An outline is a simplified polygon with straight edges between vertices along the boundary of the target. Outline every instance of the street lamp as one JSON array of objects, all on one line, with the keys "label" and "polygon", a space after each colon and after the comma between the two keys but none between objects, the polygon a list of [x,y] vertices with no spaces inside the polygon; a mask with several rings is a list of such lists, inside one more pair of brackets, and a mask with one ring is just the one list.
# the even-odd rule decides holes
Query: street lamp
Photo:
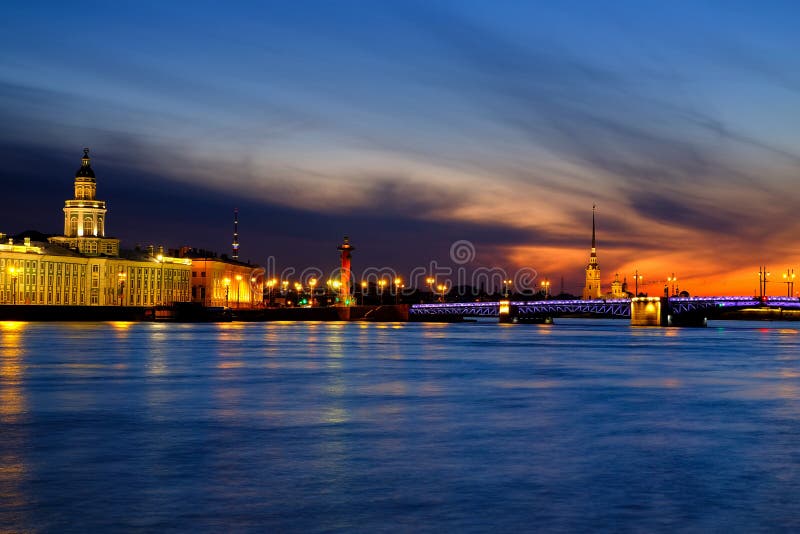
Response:
[{"label": "street lamp", "polygon": [[667,282],[672,284],[672,290],[671,295],[675,295],[676,291],[675,290],[677,279],[677,278],[673,272],[671,276],[667,278]]},{"label": "street lamp", "polygon": [[506,279],[508,280],[503,280],[504,293],[504,297],[507,298],[509,297],[509,289],[513,282],[511,279]]},{"label": "street lamp", "polygon": [[760,299],[763,300],[766,295],[766,285],[768,281],[767,279],[771,273],[766,270],[766,266],[760,266],[758,274],[759,276],[759,285]]},{"label": "street lamp", "polygon": [[298,282],[294,282],[294,286],[296,293],[296,297],[295,302],[296,300],[296,305],[300,305],[301,295],[302,285]]},{"label": "street lamp", "polygon": [[277,281],[278,280],[272,279],[267,282],[268,294],[268,302],[267,304],[270,308],[272,305],[272,288],[276,285]]},{"label": "street lamp", "polygon": [[229,299],[229,287],[231,282],[230,278],[227,277],[223,279],[223,284],[225,288],[225,305],[226,309],[228,307]]},{"label": "street lamp", "polygon": [[643,275],[638,274],[638,268],[635,272],[634,276],[635,286],[635,292],[634,296],[637,297],[639,296],[638,285],[639,285],[639,281],[643,279]]},{"label": "street lamp", "polygon": [[387,280],[382,279],[378,281],[378,285],[380,288],[380,304],[383,304],[384,296],[384,289],[387,284]]},{"label": "street lamp", "polygon": [[395,291],[395,304],[399,304],[400,289],[404,286],[402,284],[402,280],[399,276],[394,279]]},{"label": "street lamp", "polygon": [[361,282],[361,289],[362,287],[361,296],[361,301],[362,307],[365,303],[365,297],[368,286],[368,282],[364,280],[364,281]]},{"label": "street lamp", "polygon": [[795,274],[793,269],[787,269],[786,273],[783,274],[783,277],[787,286],[787,297],[791,297],[794,293],[793,286],[794,282]]},{"label": "street lamp", "polygon": [[541,282],[541,287],[543,288],[545,300],[549,297],[549,291],[551,283],[548,279],[545,279],[545,280]]},{"label": "street lamp", "polygon": [[163,270],[164,264],[163,260],[164,258],[162,254],[158,254],[156,258],[157,261],[160,265],[160,286],[158,298],[158,304],[163,306],[164,300],[163,296],[164,288],[164,279]]},{"label": "street lamp", "polygon": [[431,300],[433,300],[435,295],[433,285],[434,287],[435,282],[435,278],[431,277],[427,277],[429,278],[426,278],[426,282],[428,285],[430,290],[431,296]]},{"label": "street lamp", "polygon": [[17,277],[18,275],[16,267],[11,266],[8,270],[11,277],[12,285],[11,283],[12,293],[12,304],[16,304],[16,291]]},{"label": "street lamp", "polygon": [[314,307],[314,300],[315,288],[317,284],[317,279],[312,277],[309,281],[310,293],[310,306]]},{"label": "street lamp", "polygon": [[444,284],[441,284],[437,286],[437,288],[441,294],[440,301],[440,302],[444,302],[445,292],[445,291],[447,288],[448,287]]},{"label": "street lamp", "polygon": [[[251,277],[250,281],[251,285],[250,289],[251,299],[251,308],[255,308],[255,297],[256,299],[255,284],[257,279],[255,277]],[[262,301],[263,299],[263,292],[262,294]]]},{"label": "street lamp", "polygon": [[124,289],[126,277],[127,276],[125,272],[120,271],[117,276],[118,276],[118,284],[119,288],[118,291],[118,298],[119,304],[121,307],[124,303]]},{"label": "street lamp", "polygon": [[235,277],[235,278],[237,282],[237,310],[240,306],[240,289],[242,278],[241,274],[240,276],[238,273]]}]

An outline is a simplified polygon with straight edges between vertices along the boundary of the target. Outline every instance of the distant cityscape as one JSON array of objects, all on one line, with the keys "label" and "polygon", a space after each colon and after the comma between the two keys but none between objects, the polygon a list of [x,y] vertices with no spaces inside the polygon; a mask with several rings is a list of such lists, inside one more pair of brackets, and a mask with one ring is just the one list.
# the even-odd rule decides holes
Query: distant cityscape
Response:
[{"label": "distant cityscape", "polygon": [[[73,198],[64,201],[64,235],[48,236],[34,232],[14,238],[0,232],[0,304],[26,305],[151,307],[190,303],[209,308],[253,309],[276,306],[313,306],[432,302],[463,298],[465,294],[445,281],[426,275],[424,287],[412,287],[398,275],[355,281],[351,271],[351,257],[355,249],[346,236],[339,248],[341,264],[327,280],[312,276],[297,280],[279,277],[259,265],[239,260],[238,210],[234,210],[232,255],[227,255],[190,247],[171,249],[153,245],[128,249],[120,248],[120,240],[106,235],[107,202],[97,198],[97,181],[88,148],[83,153],[80,166],[75,174]],[[626,299],[645,295],[642,277],[637,271],[633,276],[633,292],[626,277],[615,274],[608,291],[603,291],[597,248],[595,210],[593,206],[591,246],[582,299]],[[535,287],[515,288],[513,280],[503,278],[496,287],[471,288],[471,300],[496,299],[515,293],[526,298],[551,298],[551,282],[548,278],[536,282]],[[681,290],[673,273],[664,284],[664,296],[690,296]],[[786,270],[787,296],[793,295],[794,272]],[[765,268],[759,274],[761,297],[765,295],[768,273]],[[559,299],[579,298],[563,292],[563,279]]]}]

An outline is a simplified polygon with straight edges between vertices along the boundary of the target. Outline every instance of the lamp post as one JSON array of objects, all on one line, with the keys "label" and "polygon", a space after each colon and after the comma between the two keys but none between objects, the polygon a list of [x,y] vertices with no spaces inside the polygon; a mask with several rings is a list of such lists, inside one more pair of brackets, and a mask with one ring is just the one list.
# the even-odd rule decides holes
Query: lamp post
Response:
[{"label": "lamp post", "polygon": [[395,291],[395,305],[399,304],[400,289],[404,286],[402,284],[402,280],[399,276],[394,279]]},{"label": "lamp post", "polygon": [[435,278],[431,277],[427,277],[429,278],[426,278],[426,282],[428,285],[430,290],[431,296],[431,300],[434,300],[435,295],[434,290]]},{"label": "lamp post", "polygon": [[361,302],[362,306],[365,305],[365,296],[368,286],[368,282],[366,281],[362,281],[361,284],[361,290],[362,288],[361,295]]},{"label": "lamp post", "polygon": [[8,270],[11,277],[12,304],[16,304],[16,293],[17,277],[18,275],[16,267],[11,266]]},{"label": "lamp post", "polygon": [[163,304],[164,280],[163,269],[164,264],[163,259],[163,254],[158,254],[156,258],[157,261],[160,265],[160,271],[159,275],[160,279],[160,286],[158,298],[158,304],[161,305]]},{"label": "lamp post", "polygon": [[793,289],[795,274],[793,269],[788,269],[787,267],[787,271],[783,275],[784,280],[787,285],[787,297],[791,297],[794,293],[794,289]]},{"label": "lamp post", "polygon": [[671,283],[672,287],[671,295],[674,296],[675,294],[675,290],[677,279],[677,278],[673,272],[671,276],[667,278],[667,283]]},{"label": "lamp post", "polygon": [[634,296],[637,297],[639,296],[639,291],[638,289],[639,281],[643,279],[643,275],[638,274],[638,268],[635,272],[633,277],[635,282],[635,292]]},{"label": "lamp post", "polygon": [[314,302],[315,288],[317,284],[317,279],[312,277],[309,281],[310,293],[310,306],[312,307],[314,306]]},{"label": "lamp post", "polygon": [[223,279],[223,283],[225,290],[225,306],[227,309],[229,302],[229,287],[231,282],[230,278],[227,277]]},{"label": "lamp post", "polygon": [[509,296],[509,289],[513,282],[511,279],[505,279],[503,280],[503,284],[504,292],[503,290],[504,295],[503,295],[506,300]]},{"label": "lamp post", "polygon": [[270,307],[272,306],[272,290],[275,285],[277,281],[278,280],[272,279],[268,281],[267,280],[268,296],[267,306]]},{"label": "lamp post", "polygon": [[445,295],[446,285],[442,284],[441,284],[437,286],[437,288],[441,294],[440,301],[440,302],[444,303],[445,299]]},{"label": "lamp post", "polygon": [[240,308],[240,288],[242,279],[241,275],[238,274],[234,276],[237,282],[237,309]]},{"label": "lamp post", "polygon": [[545,280],[541,282],[541,285],[543,289],[545,298],[546,300],[549,296],[549,291],[551,282],[546,278]]},{"label": "lamp post", "polygon": [[758,274],[759,276],[759,285],[760,299],[764,300],[766,293],[766,289],[767,279],[771,273],[766,270],[766,266],[760,266]]},{"label": "lamp post", "polygon": [[118,300],[120,306],[124,305],[124,289],[126,276],[125,272],[120,271],[117,276],[118,276]]},{"label": "lamp post", "polygon": [[294,287],[296,291],[296,305],[300,305],[300,301],[302,286],[299,282],[294,283]]},{"label": "lamp post", "polygon": [[386,280],[382,279],[378,281],[378,285],[380,288],[380,303],[382,306],[384,299],[384,289],[387,284]]},{"label": "lamp post", "polygon": [[[256,277],[251,277],[250,279],[251,287],[250,285],[251,304],[251,308],[255,308],[255,302],[256,294],[255,289]],[[263,299],[263,292],[262,294],[262,301]]]}]

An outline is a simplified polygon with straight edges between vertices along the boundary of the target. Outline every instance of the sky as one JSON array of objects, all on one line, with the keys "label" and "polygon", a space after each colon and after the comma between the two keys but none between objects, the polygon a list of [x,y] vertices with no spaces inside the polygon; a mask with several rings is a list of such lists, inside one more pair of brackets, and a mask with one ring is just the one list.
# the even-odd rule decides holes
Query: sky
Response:
[{"label": "sky", "polygon": [[798,210],[800,179],[800,6],[794,2],[688,1],[317,1],[286,2],[16,2],[4,6],[0,24],[0,182],[0,232],[63,231],[62,201],[70,197],[83,146],[91,148],[99,198],[109,202],[107,233],[123,239],[123,247],[151,243],[230,252],[233,208],[240,209],[241,258],[264,264],[270,256],[281,266],[334,268],[341,236],[348,235],[355,246],[354,269],[388,266],[407,273],[432,261],[449,264],[451,244],[464,239],[473,244],[476,256],[465,266],[534,270],[538,279],[564,280],[565,290],[580,294],[590,245],[592,206],[597,205],[598,257],[606,287],[617,273],[630,281],[638,269],[654,294],[673,273],[692,294],[754,294],[759,264],[773,272],[769,293],[786,294],[779,274],[800,265]]}]

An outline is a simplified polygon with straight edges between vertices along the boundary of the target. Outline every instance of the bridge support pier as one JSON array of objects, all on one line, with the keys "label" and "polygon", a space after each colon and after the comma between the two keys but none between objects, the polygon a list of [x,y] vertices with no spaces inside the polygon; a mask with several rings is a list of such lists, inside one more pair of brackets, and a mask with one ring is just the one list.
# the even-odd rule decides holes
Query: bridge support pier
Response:
[{"label": "bridge support pier", "polygon": [[669,316],[668,312],[669,306],[668,299],[663,297],[635,297],[631,299],[631,326],[669,326]]},{"label": "bridge support pier", "polygon": [[669,300],[664,297],[640,297],[631,299],[631,326],[651,326],[700,327],[707,327],[707,312],[703,308],[696,311],[684,311],[680,313],[673,313]]},{"label": "bridge support pier", "polygon": [[521,314],[518,306],[512,304],[508,301],[500,301],[498,311],[499,323],[528,324],[553,324],[553,319],[552,315],[547,313],[531,315],[529,314]]},{"label": "bridge support pier", "polygon": [[497,304],[499,304],[498,311],[499,323],[515,323],[517,318],[518,312],[517,306],[512,306],[508,300],[502,300]]}]

